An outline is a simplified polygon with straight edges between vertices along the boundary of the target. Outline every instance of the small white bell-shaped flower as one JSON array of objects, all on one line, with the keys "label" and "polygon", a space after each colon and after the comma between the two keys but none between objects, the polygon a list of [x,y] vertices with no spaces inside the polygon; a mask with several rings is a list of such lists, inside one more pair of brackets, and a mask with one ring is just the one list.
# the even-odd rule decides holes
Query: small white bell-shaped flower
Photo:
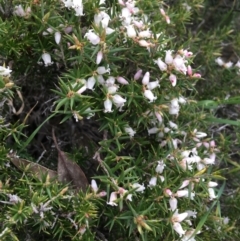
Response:
[{"label": "small white bell-shaped flower", "polygon": [[42,58],[44,62],[45,67],[46,66],[49,66],[53,64],[52,60],[51,62],[51,57],[49,53],[44,53],[43,55],[42,53]]},{"label": "small white bell-shaped flower", "polygon": [[147,85],[149,83],[150,77],[150,73],[148,72],[147,71],[143,77],[142,82],[143,85]]},{"label": "small white bell-shaped flower", "polygon": [[104,109],[105,107],[104,111],[105,113],[110,112],[112,112],[112,102],[108,97],[104,102]]},{"label": "small white bell-shaped flower", "polygon": [[158,58],[158,59],[154,61],[158,66],[161,71],[166,71],[167,70],[167,66],[166,63],[165,63],[160,59],[162,58]]},{"label": "small white bell-shaped flower", "polygon": [[150,103],[157,99],[156,95],[155,97],[151,90],[144,90],[144,95],[148,100],[149,98],[149,101]]},{"label": "small white bell-shaped flower", "polygon": [[103,56],[103,52],[101,50],[97,53],[96,62],[97,65],[100,64],[101,60],[102,62]]},{"label": "small white bell-shaped flower", "polygon": [[119,205],[115,202],[117,199],[117,192],[112,192],[110,195],[109,203],[108,201],[107,204],[113,206],[117,206]]},{"label": "small white bell-shaped flower", "polygon": [[61,33],[59,32],[55,32],[54,37],[55,37],[55,41],[58,45],[60,43],[61,39]]},{"label": "small white bell-shaped flower", "polygon": [[100,43],[100,37],[96,34],[92,31],[94,30],[89,30],[85,35],[86,38],[94,45],[96,45]]}]

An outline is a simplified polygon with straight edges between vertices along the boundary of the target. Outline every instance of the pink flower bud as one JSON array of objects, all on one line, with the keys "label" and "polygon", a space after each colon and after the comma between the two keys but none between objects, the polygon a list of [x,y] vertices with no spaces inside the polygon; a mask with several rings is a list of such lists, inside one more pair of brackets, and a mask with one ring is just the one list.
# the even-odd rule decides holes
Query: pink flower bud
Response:
[{"label": "pink flower bud", "polygon": [[160,12],[163,16],[167,16],[166,15],[165,11],[164,11],[161,7]]},{"label": "pink flower bud", "polygon": [[170,74],[169,79],[173,87],[175,87],[177,82],[177,78],[176,75],[172,74]]},{"label": "pink flower bud", "polygon": [[142,75],[142,69],[139,69],[134,76],[134,80],[138,80]]},{"label": "pink flower bud", "polygon": [[119,83],[124,85],[128,85],[129,84],[127,80],[124,78],[120,76],[119,76],[116,78]]},{"label": "pink flower bud", "polygon": [[201,74],[199,73],[194,73],[192,77],[197,78],[201,78]]},{"label": "pink flower bud", "polygon": [[188,65],[187,70],[188,75],[191,76],[192,76],[192,69],[190,65]]},{"label": "pink flower bud", "polygon": [[164,192],[165,196],[170,197],[172,196],[172,191],[169,189],[165,189]]}]

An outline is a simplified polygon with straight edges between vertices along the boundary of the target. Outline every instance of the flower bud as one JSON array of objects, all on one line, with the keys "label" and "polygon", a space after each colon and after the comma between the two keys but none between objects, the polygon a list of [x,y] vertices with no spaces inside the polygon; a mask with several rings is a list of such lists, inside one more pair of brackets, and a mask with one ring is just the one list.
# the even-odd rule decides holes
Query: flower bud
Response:
[{"label": "flower bud", "polygon": [[54,37],[55,37],[55,41],[58,45],[60,43],[61,39],[61,33],[59,32],[55,32]]}]

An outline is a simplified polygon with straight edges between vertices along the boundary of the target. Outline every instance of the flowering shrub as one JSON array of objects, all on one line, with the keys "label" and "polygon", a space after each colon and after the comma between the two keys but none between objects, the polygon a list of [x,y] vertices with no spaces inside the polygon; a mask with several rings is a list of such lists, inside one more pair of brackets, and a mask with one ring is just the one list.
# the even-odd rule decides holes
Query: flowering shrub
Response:
[{"label": "flowering shrub", "polygon": [[[205,121],[206,113],[200,109],[195,97],[195,84],[202,79],[200,73],[192,67],[195,53],[174,43],[171,29],[175,25],[171,18],[171,9],[167,9],[165,4],[158,1],[102,1],[59,0],[55,1],[34,1],[30,3],[18,0],[2,29],[9,30],[11,20],[19,24],[17,31],[7,36],[11,41],[3,38],[3,56],[10,59],[15,55],[13,69],[2,65],[0,69],[1,83],[5,85],[12,83],[9,78],[11,73],[13,79],[23,75],[34,75],[47,82],[57,97],[54,102],[53,115],[62,117],[61,123],[73,118],[76,123],[83,121],[96,124],[101,140],[96,143],[92,138],[78,152],[89,159],[93,158],[99,165],[96,176],[88,176],[90,184],[87,190],[74,191],[71,187],[52,180],[49,175],[42,176],[41,183],[36,176],[29,174],[26,167],[22,173],[13,169],[5,159],[0,161],[3,171],[0,196],[2,205],[0,221],[2,228],[0,236],[4,240],[23,240],[35,237],[46,240],[177,240],[188,241],[203,240],[210,235],[218,233],[221,228],[227,227],[228,223],[221,215],[219,207],[215,209],[224,187],[218,188],[217,179],[224,179],[214,169],[219,150],[214,139],[208,134]],[[13,34],[23,43],[13,44],[11,38]],[[21,183],[21,188],[17,188],[16,181]],[[7,155],[7,151],[4,147],[1,151]],[[9,180],[8,175],[15,179]]]}]

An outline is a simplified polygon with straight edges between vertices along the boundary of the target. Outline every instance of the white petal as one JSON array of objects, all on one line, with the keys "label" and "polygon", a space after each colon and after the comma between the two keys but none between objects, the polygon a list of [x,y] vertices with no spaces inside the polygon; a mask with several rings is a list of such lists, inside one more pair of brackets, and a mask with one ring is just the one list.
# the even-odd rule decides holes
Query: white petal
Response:
[{"label": "white petal", "polygon": [[54,37],[55,37],[55,41],[58,45],[60,43],[61,37],[61,33],[59,32],[55,32]]}]

